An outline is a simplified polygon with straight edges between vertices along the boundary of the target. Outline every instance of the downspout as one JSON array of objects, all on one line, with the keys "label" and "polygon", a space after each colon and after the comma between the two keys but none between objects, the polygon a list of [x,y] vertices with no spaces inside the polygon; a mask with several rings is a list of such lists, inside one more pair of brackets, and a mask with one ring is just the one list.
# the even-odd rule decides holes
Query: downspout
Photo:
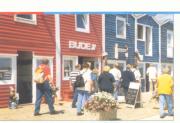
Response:
[{"label": "downspout", "polygon": [[[135,16],[135,41],[134,50],[134,54],[137,50],[137,18]],[[134,60],[135,60],[135,56],[134,55]],[[135,61],[134,61],[134,62],[135,62]]]},{"label": "downspout", "polygon": [[55,14],[55,36],[56,50],[56,86],[59,88],[58,93],[58,99],[60,100],[62,99],[61,94],[61,52],[60,48],[61,50],[60,45],[60,16],[59,14]]},{"label": "downspout", "polygon": [[101,63],[100,71],[102,71],[102,67],[105,65],[105,61],[104,56],[106,54],[105,47],[105,14],[102,14],[102,50]]},{"label": "downspout", "polygon": [[161,25],[159,23],[159,66],[158,75],[162,74],[161,73]]}]

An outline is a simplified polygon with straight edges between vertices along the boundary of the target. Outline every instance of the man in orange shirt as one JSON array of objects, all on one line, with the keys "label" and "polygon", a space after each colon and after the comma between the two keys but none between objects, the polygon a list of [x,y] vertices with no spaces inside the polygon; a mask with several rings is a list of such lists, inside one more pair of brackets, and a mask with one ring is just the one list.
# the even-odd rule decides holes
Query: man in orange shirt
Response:
[{"label": "man in orange shirt", "polygon": [[168,67],[164,67],[162,72],[164,73],[158,77],[157,82],[157,88],[159,97],[160,111],[160,118],[164,118],[165,117],[164,108],[166,102],[167,102],[168,110],[168,115],[170,116],[174,116],[173,109],[172,97],[173,87],[173,82],[172,77],[167,73],[169,73],[169,69]]},{"label": "man in orange shirt", "polygon": [[48,59],[44,59],[42,62],[42,64],[38,67],[42,69],[43,69],[44,75],[44,79],[45,81],[41,84],[36,84],[36,98],[35,107],[34,116],[40,115],[39,110],[40,112],[40,106],[43,95],[45,95],[46,100],[49,107],[50,113],[51,114],[57,114],[57,113],[54,109],[52,95],[50,87],[50,84],[49,84],[52,80],[50,73],[50,69],[48,65],[49,64],[49,60]]}]

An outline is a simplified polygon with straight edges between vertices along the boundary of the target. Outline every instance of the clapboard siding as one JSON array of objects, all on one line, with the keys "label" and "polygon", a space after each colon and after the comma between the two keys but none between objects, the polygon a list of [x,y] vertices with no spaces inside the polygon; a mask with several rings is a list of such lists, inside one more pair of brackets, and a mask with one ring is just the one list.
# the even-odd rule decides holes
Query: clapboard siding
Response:
[{"label": "clapboard siding", "polygon": [[[89,26],[90,30],[89,33],[84,32],[80,32],[76,31],[75,26],[75,15],[60,15],[60,29],[61,51],[62,55],[78,56],[93,57],[101,57],[102,51],[102,19],[101,15],[93,14],[92,16],[90,13],[89,17],[89,21],[90,25]],[[75,49],[70,49],[69,46],[69,41],[73,41],[89,43],[96,44],[96,50],[94,51],[83,50]],[[63,100],[67,100],[68,101],[72,99],[72,91],[70,88],[70,82],[68,81],[62,80],[62,92],[61,90]]]},{"label": "clapboard siding", "polygon": [[[55,54],[55,48],[54,50],[55,45],[54,20],[54,16],[50,15],[37,15],[37,25],[23,23],[14,21],[14,15],[0,15],[0,39],[1,43],[0,45],[2,45],[6,48],[15,53],[16,53],[17,50],[30,50],[35,52],[35,54],[42,55],[50,54],[53,55]],[[39,48],[45,49],[44,50],[42,53],[41,49],[39,52]],[[5,53],[2,48],[0,51],[2,53],[4,52]]]},{"label": "clapboard siding", "polygon": [[[90,32],[88,33],[83,32],[79,32],[75,30],[75,15],[62,15],[60,16],[61,24],[60,22],[61,38],[61,50],[63,55],[67,55],[84,56],[91,57],[93,56],[98,57],[101,55],[102,37],[102,32],[101,15],[98,15],[94,14],[89,16],[90,18],[89,22],[90,22],[89,28],[90,26]],[[95,51],[89,51],[72,49],[68,48],[69,46],[69,42],[70,40],[75,41],[82,41],[84,42],[96,44],[97,46]]]},{"label": "clapboard siding", "polygon": [[8,85],[0,85],[0,108],[8,107],[9,95],[9,89],[10,91],[9,87],[11,86],[14,87],[14,84],[10,84]]},{"label": "clapboard siding", "polygon": [[165,23],[165,24],[161,26],[161,62],[164,63],[173,63],[174,59],[172,58],[168,58],[167,55],[167,30],[169,30],[173,31],[174,30],[173,27],[173,23],[169,22],[167,23]]},{"label": "clapboard siding", "polygon": [[[55,59],[55,24],[54,15],[37,15],[37,25],[30,24],[14,21],[14,15],[12,14],[0,14],[0,53],[3,54],[17,54],[17,51],[32,51],[35,55],[46,56],[53,56]],[[5,91],[5,89],[3,89],[0,94],[4,96],[0,101],[0,105],[3,106],[7,106],[6,102],[8,98],[6,97],[9,92]],[[54,58],[53,65],[53,71],[54,75],[53,77],[55,82],[56,72],[55,60]],[[5,86],[7,87],[10,85],[0,85],[0,89]]]},{"label": "clapboard siding", "polygon": [[159,26],[150,15],[146,15],[141,18],[137,20],[139,24],[142,24],[147,25],[152,27],[152,51],[153,49],[152,54],[152,56],[146,56],[145,53],[145,42],[143,41],[138,41],[137,44],[138,49],[140,53],[141,54],[142,54],[144,59],[142,60],[145,62],[158,62],[159,58]]},{"label": "clapboard siding", "polygon": [[[135,27],[134,19],[131,15],[119,14],[118,15],[112,14],[113,15],[108,14],[106,15],[105,16],[105,49],[108,54],[108,59],[114,59],[114,47],[117,42],[120,48],[124,48],[125,45],[128,45],[128,63],[133,63],[134,61],[134,40],[135,31],[134,27]],[[126,19],[126,39],[118,38],[116,38],[116,16],[121,17],[125,19]],[[125,60],[125,56],[124,53],[119,53],[119,59],[121,60]]]}]

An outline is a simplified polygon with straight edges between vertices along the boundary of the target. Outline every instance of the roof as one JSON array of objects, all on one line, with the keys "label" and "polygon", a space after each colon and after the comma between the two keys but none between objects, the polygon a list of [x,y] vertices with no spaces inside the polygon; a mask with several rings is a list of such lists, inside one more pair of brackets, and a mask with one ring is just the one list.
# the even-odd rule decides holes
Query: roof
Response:
[{"label": "roof", "polygon": [[[152,17],[156,23],[160,24],[158,25],[163,25],[168,22],[169,22],[173,23],[174,19],[172,14],[156,14],[152,15],[153,14],[149,15],[152,16]],[[144,16],[148,14],[132,14],[132,16],[138,19],[142,18]]]}]

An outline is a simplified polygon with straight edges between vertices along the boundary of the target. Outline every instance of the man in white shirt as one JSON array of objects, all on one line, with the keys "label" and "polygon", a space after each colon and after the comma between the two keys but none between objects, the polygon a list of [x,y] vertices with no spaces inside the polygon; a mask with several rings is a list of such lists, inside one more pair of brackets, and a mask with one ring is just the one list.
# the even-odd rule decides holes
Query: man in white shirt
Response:
[{"label": "man in white shirt", "polygon": [[116,100],[118,96],[120,91],[119,88],[120,90],[120,83],[121,75],[121,71],[119,70],[119,66],[116,62],[113,66],[113,67],[110,71],[110,72],[114,77],[116,82],[115,83],[114,96]]},{"label": "man in white shirt", "polygon": [[149,77],[150,89],[149,88],[150,92],[153,92],[155,88],[154,89],[155,82],[156,84],[157,75],[157,71],[155,67],[151,64],[148,68],[147,71],[148,72],[146,72]]},{"label": "man in white shirt", "polygon": [[131,70],[134,74],[136,81],[136,82],[141,83],[141,74],[138,68],[137,69],[137,65],[133,65],[133,68]]}]

